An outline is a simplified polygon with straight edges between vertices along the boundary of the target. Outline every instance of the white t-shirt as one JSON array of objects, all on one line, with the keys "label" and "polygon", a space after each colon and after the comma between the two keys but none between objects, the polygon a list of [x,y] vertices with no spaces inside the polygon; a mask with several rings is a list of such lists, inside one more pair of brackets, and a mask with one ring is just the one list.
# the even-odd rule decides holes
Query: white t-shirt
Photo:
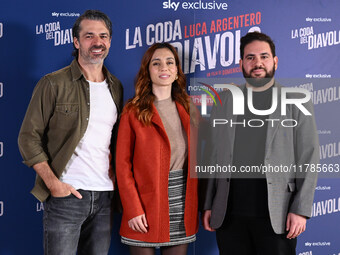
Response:
[{"label": "white t-shirt", "polygon": [[76,148],[71,158],[67,164],[60,180],[71,185],[76,189],[81,189],[95,191],[104,191],[113,190],[113,183],[109,176],[109,164],[110,144],[113,127],[117,119],[117,109],[110,92],[106,81],[100,82],[94,82],[88,81],[90,89],[90,113],[88,126],[86,131]]}]

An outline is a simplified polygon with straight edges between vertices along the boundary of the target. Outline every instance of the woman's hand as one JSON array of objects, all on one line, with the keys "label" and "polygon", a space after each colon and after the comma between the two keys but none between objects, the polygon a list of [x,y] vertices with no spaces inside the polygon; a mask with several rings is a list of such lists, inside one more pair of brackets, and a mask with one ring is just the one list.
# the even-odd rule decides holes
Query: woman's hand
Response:
[{"label": "woman's hand", "polygon": [[147,228],[148,226],[145,214],[141,215],[140,215],[133,218],[128,221],[128,226],[133,230],[137,232],[143,233],[147,233],[148,232]]}]

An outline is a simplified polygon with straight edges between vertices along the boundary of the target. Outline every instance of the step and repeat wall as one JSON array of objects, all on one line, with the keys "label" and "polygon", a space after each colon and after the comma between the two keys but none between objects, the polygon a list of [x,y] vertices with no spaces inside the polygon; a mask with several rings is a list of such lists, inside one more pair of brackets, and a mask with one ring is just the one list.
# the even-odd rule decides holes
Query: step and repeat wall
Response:
[{"label": "step and repeat wall", "polygon": [[[206,0],[138,0],[115,1],[104,0],[90,1],[49,1],[37,0],[33,1],[14,0],[0,1],[0,255],[43,254],[42,245],[42,217],[44,206],[29,193],[34,183],[35,172],[23,164],[17,145],[17,136],[35,84],[44,75],[68,65],[72,60],[72,26],[78,16],[88,9],[97,9],[106,13],[113,21],[113,37],[109,55],[105,62],[110,71],[122,81],[125,91],[125,101],[134,95],[134,78],[138,71],[141,59],[147,48],[155,42],[170,42],[178,51],[184,71],[188,78],[188,93],[193,91],[199,87],[192,78],[242,78],[242,73],[238,65],[240,57],[239,48],[239,39],[249,31],[261,31],[271,36],[275,42],[279,61],[276,76],[285,85],[305,88],[311,93],[314,104],[320,144],[321,172],[316,189],[313,210],[313,216],[307,223],[307,230],[298,239],[297,255],[340,255],[340,181],[338,172],[340,160],[340,30],[340,1],[303,0],[294,1]],[[200,228],[196,242],[190,246],[189,254],[202,255],[214,255],[218,254],[214,233],[209,233]],[[115,226],[110,254],[128,254],[127,248],[121,244],[119,235],[120,215],[116,214],[114,222]]]}]

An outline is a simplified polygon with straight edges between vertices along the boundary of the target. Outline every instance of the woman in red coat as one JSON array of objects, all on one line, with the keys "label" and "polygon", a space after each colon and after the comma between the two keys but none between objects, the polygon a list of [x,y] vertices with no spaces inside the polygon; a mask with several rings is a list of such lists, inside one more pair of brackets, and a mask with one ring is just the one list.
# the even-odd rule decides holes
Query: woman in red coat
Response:
[{"label": "woman in red coat", "polygon": [[189,97],[186,92],[186,80],[181,68],[176,50],[169,43],[156,43],[147,50],[142,60],[135,87],[135,96],[129,100],[122,113],[118,134],[116,160],[117,181],[123,207],[123,213],[120,233],[122,237],[122,242],[130,246],[130,254],[155,254],[155,247],[161,247],[162,255],[186,255],[189,242],[195,241],[198,228],[198,217],[197,178],[193,177],[188,169],[190,165],[190,132]]}]

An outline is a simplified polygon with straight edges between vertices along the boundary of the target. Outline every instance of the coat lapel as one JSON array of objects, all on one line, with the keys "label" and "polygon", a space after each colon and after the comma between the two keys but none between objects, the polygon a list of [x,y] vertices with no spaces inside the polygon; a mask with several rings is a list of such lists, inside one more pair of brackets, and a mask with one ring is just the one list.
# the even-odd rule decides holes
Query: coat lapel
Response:
[{"label": "coat lapel", "polygon": [[269,115],[269,119],[273,119],[275,121],[269,121],[268,124],[267,131],[266,144],[265,157],[266,157],[270,147],[275,135],[276,134],[279,127],[280,122],[282,121],[281,110],[281,86],[277,83],[275,81],[274,86],[275,89],[276,87],[278,91],[277,95],[278,103],[276,110],[273,113]]},{"label": "coat lapel", "polygon": [[153,104],[153,115],[151,120],[153,123],[154,124],[158,126],[165,131],[165,129],[163,125],[162,121],[158,112],[155,106]]},{"label": "coat lapel", "polygon": [[[237,122],[237,117],[238,115],[233,114],[233,97],[230,95],[229,101],[228,99],[227,102],[226,106],[224,106],[224,108],[226,111],[226,118],[228,121],[232,119],[233,123]],[[228,135],[228,141],[230,141],[230,151],[233,155],[235,137],[236,131],[236,125],[233,125],[230,127],[227,128],[231,131],[225,133],[229,134]],[[239,88],[243,91],[245,86],[241,85]]]},{"label": "coat lapel", "polygon": [[183,126],[185,130],[188,137],[189,137],[190,131],[190,118],[189,114],[188,114],[183,106],[177,102],[176,103],[177,109]]}]

